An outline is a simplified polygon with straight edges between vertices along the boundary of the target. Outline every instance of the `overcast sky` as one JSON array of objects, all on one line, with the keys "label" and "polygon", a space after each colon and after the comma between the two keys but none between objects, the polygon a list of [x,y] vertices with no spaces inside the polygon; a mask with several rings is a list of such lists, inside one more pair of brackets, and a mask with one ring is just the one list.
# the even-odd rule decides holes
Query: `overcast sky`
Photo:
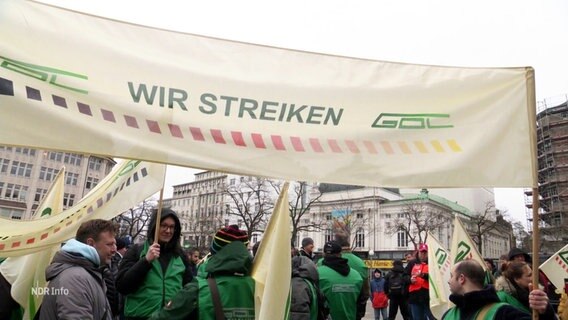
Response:
[{"label": "overcast sky", "polygon": [[[333,0],[301,1],[216,1],[76,0],[41,0],[46,2],[102,16],[151,26],[220,38],[300,50],[388,61],[452,66],[493,67],[531,66],[536,70],[536,100],[552,99],[559,102],[568,92],[568,0],[473,1],[466,3],[462,1],[377,1],[337,1]],[[497,206],[508,211],[518,220],[526,222],[522,189],[496,189]],[[166,195],[171,195],[171,185],[192,181],[194,172],[168,167]]]}]

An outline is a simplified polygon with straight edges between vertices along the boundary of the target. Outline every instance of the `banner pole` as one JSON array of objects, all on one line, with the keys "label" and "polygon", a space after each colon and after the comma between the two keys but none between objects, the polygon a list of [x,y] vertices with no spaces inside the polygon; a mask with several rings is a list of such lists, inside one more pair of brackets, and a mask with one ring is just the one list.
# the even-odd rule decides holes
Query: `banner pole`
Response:
[{"label": "banner pole", "polygon": [[[532,285],[534,289],[539,288],[539,242],[540,238],[539,229],[539,201],[538,178],[538,144],[536,112],[537,110],[536,106],[535,83],[534,69],[531,67],[527,67],[526,77],[527,83],[527,108],[529,123],[530,144],[532,159],[531,163],[533,180],[532,191],[532,272]],[[536,310],[532,310],[532,319],[537,320],[539,319],[539,315]]]},{"label": "banner pole", "polygon": [[159,197],[157,214],[156,219],[155,230],[154,239],[154,243],[158,243],[159,237],[160,228],[161,220],[161,216],[163,205],[163,197],[165,185],[165,181],[167,173],[167,167],[166,165],[166,170],[164,174],[164,180],[162,184],[162,188],[160,189],[160,193]]}]

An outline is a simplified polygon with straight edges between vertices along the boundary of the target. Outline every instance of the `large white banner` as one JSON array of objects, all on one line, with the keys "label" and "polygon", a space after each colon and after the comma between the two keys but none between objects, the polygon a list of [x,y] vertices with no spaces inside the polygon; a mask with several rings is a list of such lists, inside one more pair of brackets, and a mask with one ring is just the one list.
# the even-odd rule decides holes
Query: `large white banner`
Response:
[{"label": "large white banner", "polygon": [[466,68],[402,64],[327,55],[248,44],[150,28],[92,16],[29,1],[0,0],[0,144],[21,145],[160,162],[213,170],[294,180],[404,187],[441,187],[464,186],[527,187],[534,186],[534,80],[533,68]]}]

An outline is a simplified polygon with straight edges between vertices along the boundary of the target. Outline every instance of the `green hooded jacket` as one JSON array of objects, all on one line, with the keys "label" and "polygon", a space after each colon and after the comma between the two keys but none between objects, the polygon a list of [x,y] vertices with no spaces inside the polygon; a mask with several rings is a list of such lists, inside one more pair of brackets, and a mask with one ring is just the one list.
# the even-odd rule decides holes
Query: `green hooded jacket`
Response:
[{"label": "green hooded jacket", "polygon": [[[252,258],[244,244],[239,241],[233,241],[211,256],[204,267],[208,277],[213,276],[217,284],[224,313],[227,319],[244,320],[254,320],[254,281],[250,275],[252,267]],[[215,313],[208,283],[206,278],[197,277],[189,283],[161,310],[153,314],[152,319],[192,319],[215,320]]]}]

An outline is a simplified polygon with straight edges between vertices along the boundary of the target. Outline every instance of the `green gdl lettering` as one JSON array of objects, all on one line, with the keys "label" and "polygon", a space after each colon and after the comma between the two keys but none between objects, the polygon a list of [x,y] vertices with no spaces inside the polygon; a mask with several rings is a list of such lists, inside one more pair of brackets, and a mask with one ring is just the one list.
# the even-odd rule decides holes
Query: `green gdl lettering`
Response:
[{"label": "green gdl lettering", "polygon": [[371,127],[374,128],[399,129],[434,129],[453,128],[452,124],[447,123],[447,119],[451,118],[449,114],[413,114],[391,113],[381,113],[374,122]]},{"label": "green gdl lettering", "polygon": [[47,83],[56,86],[83,94],[88,94],[89,91],[68,85],[61,84],[62,79],[73,82],[79,80],[88,80],[87,76],[53,68],[37,65],[15,60],[0,56],[0,67],[4,68]]}]

